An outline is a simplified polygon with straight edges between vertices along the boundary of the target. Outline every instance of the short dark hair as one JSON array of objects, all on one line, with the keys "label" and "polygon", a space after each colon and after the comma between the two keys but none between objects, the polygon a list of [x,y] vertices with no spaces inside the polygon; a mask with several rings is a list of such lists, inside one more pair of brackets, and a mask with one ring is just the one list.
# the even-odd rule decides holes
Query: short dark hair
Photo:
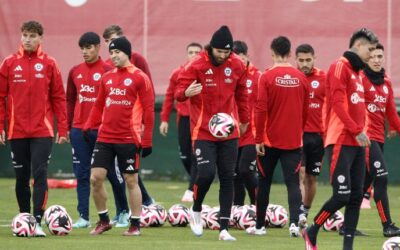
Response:
[{"label": "short dark hair", "polygon": [[80,38],[78,43],[80,48],[81,47],[82,47],[90,45],[96,45],[100,44],[100,38],[98,34],[94,32],[85,32]]},{"label": "short dark hair", "polygon": [[31,20],[31,21],[24,22],[21,27],[21,32],[27,31],[30,32],[36,33],[41,36],[43,35],[43,28],[41,24],[39,22]]},{"label": "short dark hair", "polygon": [[246,43],[243,41],[237,40],[233,42],[233,52],[237,54],[241,54],[242,52],[242,54],[247,55],[248,51],[248,47]]},{"label": "short dark hair", "polygon": [[103,35],[102,35],[104,39],[108,39],[112,36],[111,35],[115,33],[115,34],[119,36],[123,36],[123,31],[121,27],[117,25],[112,25],[108,27],[104,30]]},{"label": "short dark hair", "polygon": [[283,36],[278,36],[272,40],[270,47],[274,52],[274,53],[283,57],[289,55],[291,49],[291,45],[290,41],[287,37]]},{"label": "short dark hair", "polygon": [[380,43],[379,42],[376,46],[376,49],[382,49],[380,50],[384,51],[384,46]]},{"label": "short dark hair", "polygon": [[196,42],[193,42],[189,44],[186,46],[186,50],[187,49],[190,47],[198,47],[202,50],[203,49],[202,45]]},{"label": "short dark hair", "polygon": [[313,56],[315,52],[314,51],[313,47],[309,44],[302,44],[300,45],[296,48],[296,55],[298,55],[298,53],[311,53]]},{"label": "short dark hair", "polygon": [[355,31],[351,37],[350,39],[349,48],[352,48],[355,42],[359,39],[364,39],[368,41],[369,43],[374,44],[378,43],[379,41],[378,37],[370,30],[366,28],[362,28],[360,29]]}]

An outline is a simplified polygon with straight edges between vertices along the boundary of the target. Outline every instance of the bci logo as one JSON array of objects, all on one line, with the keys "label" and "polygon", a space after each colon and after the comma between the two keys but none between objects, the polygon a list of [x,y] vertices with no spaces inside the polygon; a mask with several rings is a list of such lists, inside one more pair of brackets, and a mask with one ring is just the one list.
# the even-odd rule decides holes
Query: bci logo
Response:
[{"label": "bci logo", "polygon": [[110,90],[110,94],[108,95],[119,95],[123,96],[121,95],[126,95],[126,89],[112,88],[111,86]]},{"label": "bci logo", "polygon": [[87,92],[94,93],[95,91],[95,90],[94,86],[86,85],[82,84],[81,87],[80,92]]}]

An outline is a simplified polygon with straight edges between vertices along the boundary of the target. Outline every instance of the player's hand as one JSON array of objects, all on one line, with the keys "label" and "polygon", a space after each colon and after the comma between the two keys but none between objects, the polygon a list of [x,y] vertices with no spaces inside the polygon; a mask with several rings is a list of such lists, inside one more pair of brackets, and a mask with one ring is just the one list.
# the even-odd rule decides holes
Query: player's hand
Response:
[{"label": "player's hand", "polygon": [[197,80],[194,80],[185,91],[185,96],[189,98],[196,95],[200,94],[202,90],[202,86],[201,83],[197,83]]},{"label": "player's hand", "polygon": [[160,132],[161,135],[166,136],[168,132],[168,122],[162,121],[159,128]]},{"label": "player's hand", "polygon": [[0,145],[5,145],[6,139],[5,132],[4,129],[0,135]]},{"label": "player's hand", "polygon": [[368,137],[365,133],[366,132],[362,132],[356,136],[356,139],[358,143],[361,147],[366,147],[370,146],[371,143]]},{"label": "player's hand", "polygon": [[142,148],[142,154],[141,154],[143,158],[147,157],[148,156],[152,153],[152,147],[144,147],[146,148]]},{"label": "player's hand", "polygon": [[57,133],[56,142],[56,144],[63,144],[68,142],[68,141],[67,137],[63,136],[59,137]]},{"label": "player's hand", "polygon": [[397,132],[394,130],[390,130],[389,132],[388,130],[387,137],[388,138],[390,139],[393,138],[397,135]]},{"label": "player's hand", "polygon": [[256,144],[256,149],[257,155],[262,156],[266,155],[265,154],[265,150],[264,145],[263,143],[259,144]]},{"label": "player's hand", "polygon": [[240,123],[239,126],[240,135],[243,135],[247,130],[249,123],[244,123],[246,124]]}]

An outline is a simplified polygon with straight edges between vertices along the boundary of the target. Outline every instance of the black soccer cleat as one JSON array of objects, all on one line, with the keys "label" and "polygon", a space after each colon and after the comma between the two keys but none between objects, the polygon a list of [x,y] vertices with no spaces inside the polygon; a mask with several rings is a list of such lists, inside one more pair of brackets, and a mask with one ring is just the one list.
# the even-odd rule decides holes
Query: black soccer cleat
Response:
[{"label": "black soccer cleat", "polygon": [[389,237],[400,236],[400,228],[397,227],[393,224],[395,223],[393,223],[389,225],[385,227],[384,227],[383,231],[383,235],[386,237]]},{"label": "black soccer cleat", "polygon": [[[355,236],[369,236],[369,235],[361,231],[356,229],[354,235]],[[339,235],[343,236],[344,234],[344,229],[342,226],[339,231]]]}]

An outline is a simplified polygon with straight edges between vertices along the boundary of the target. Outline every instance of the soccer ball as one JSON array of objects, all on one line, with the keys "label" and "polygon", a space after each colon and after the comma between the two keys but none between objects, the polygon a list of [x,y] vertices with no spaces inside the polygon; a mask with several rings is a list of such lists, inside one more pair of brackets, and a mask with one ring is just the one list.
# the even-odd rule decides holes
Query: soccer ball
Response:
[{"label": "soccer ball", "polygon": [[287,224],[288,220],[288,213],[286,209],[282,206],[281,205],[269,204],[267,209],[267,213],[269,218],[269,226],[272,227],[283,227]]},{"label": "soccer ball", "polygon": [[189,209],[183,205],[181,204],[175,204],[169,209],[168,214],[168,220],[172,226],[185,227],[189,222]]},{"label": "soccer ball", "polygon": [[141,207],[140,224],[141,227],[146,227],[150,226],[155,219],[156,216],[148,206],[142,205]]},{"label": "soccer ball", "polygon": [[161,226],[166,222],[167,218],[167,213],[165,209],[165,208],[160,205],[156,204],[152,204],[148,206],[148,208],[151,212],[153,215],[153,220],[151,220],[150,225],[150,226],[154,227]]},{"label": "soccer ball", "polygon": [[[207,217],[208,213],[211,209],[212,208],[208,205],[204,204],[202,205],[201,216],[201,221],[203,228],[207,228]],[[193,206],[191,206],[190,211],[193,211]]]},{"label": "soccer ball", "polygon": [[212,230],[219,230],[220,228],[219,219],[220,215],[220,211],[219,207],[215,207],[211,209],[210,210],[207,215],[206,221],[207,225],[208,228]]},{"label": "soccer ball", "polygon": [[229,227],[235,227],[236,225],[236,220],[235,216],[238,211],[238,210],[242,208],[242,206],[238,205],[234,205],[231,207],[231,211],[229,223]]},{"label": "soccer ball", "polygon": [[323,225],[323,229],[326,231],[339,231],[342,226],[344,221],[344,217],[342,213],[340,211],[336,211],[335,214],[331,215],[325,222]]},{"label": "soccer ball", "polygon": [[400,237],[396,236],[398,237],[392,237],[385,241],[382,247],[382,250],[400,250]]},{"label": "soccer ball", "polygon": [[59,212],[54,212],[52,216],[50,216],[49,222],[47,225],[50,233],[54,235],[59,235],[61,236],[69,234],[72,230],[72,220],[66,211],[57,211]]},{"label": "soccer ball", "polygon": [[19,213],[13,218],[11,226],[14,235],[20,237],[27,237],[34,236],[35,231],[36,227],[36,221],[35,217],[28,213]]},{"label": "soccer ball", "polygon": [[249,206],[243,206],[237,210],[234,216],[235,224],[236,227],[243,230],[256,225],[256,212]]},{"label": "soccer ball", "polygon": [[213,115],[209,121],[209,130],[212,135],[217,138],[225,138],[229,136],[234,130],[235,124],[234,120],[229,114],[223,113],[216,113],[218,114]]},{"label": "soccer ball", "polygon": [[66,212],[66,210],[63,206],[59,205],[52,205],[45,210],[44,215],[44,220],[47,226],[49,224],[51,219],[56,216],[57,213],[60,212]]}]

